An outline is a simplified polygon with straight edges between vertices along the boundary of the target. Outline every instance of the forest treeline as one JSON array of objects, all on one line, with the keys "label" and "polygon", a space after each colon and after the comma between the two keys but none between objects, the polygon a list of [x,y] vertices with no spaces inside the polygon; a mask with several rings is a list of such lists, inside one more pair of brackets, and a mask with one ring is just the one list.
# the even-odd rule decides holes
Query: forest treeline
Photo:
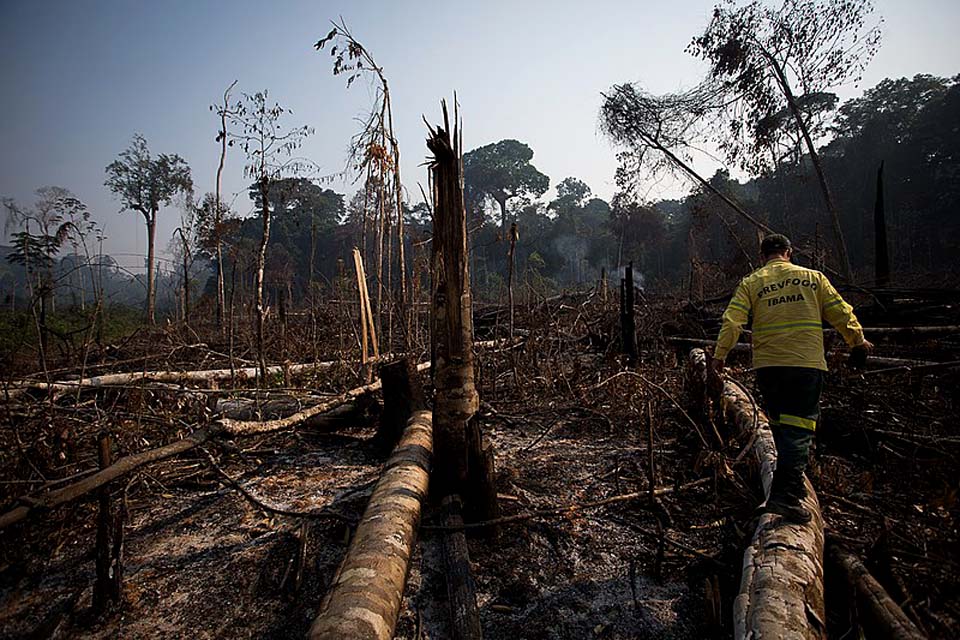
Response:
[{"label": "forest treeline", "polygon": [[[710,274],[740,274],[751,266],[757,233],[741,223],[728,205],[699,186],[683,199],[649,201],[623,190],[607,202],[574,176],[556,182],[556,198],[544,199],[552,180],[537,169],[533,149],[520,141],[506,140],[469,151],[464,156],[465,191],[470,220],[473,278],[480,297],[498,298],[506,278],[510,225],[516,223],[515,267],[519,283],[541,294],[597,282],[603,269],[612,274],[632,260],[646,287],[727,286],[727,280]],[[835,109],[823,134],[820,149],[859,282],[869,284],[873,276],[874,242],[873,213],[881,162],[890,251],[894,281],[907,279],[935,287],[954,271],[950,253],[960,242],[960,78],[918,77],[885,80]],[[360,244],[364,210],[395,207],[394,190],[382,188],[375,174],[350,199],[308,178],[285,178],[272,182],[267,198],[273,221],[264,279],[270,300],[283,295],[295,306],[313,287],[330,291],[338,276],[351,272],[350,249]],[[47,228],[30,227],[25,215],[7,217],[21,221],[0,265],[4,307],[13,310],[30,298],[27,255],[47,255],[60,305],[92,304],[100,286],[110,303],[134,306],[143,304],[144,276],[123,270],[114,259],[97,251],[98,230],[81,203],[63,189],[47,188],[39,191],[33,218],[47,221]],[[794,154],[752,180],[738,181],[721,169],[708,181],[774,229],[790,235],[801,247],[831,263],[830,235],[806,154]],[[182,224],[168,244],[174,258],[163,262],[158,280],[159,305],[169,312],[182,306],[184,267],[193,297],[215,297],[213,195],[209,193],[196,204],[179,203]],[[254,288],[257,249],[262,237],[262,214],[243,219],[228,211],[220,224],[225,287],[241,299]],[[424,249],[430,238],[430,211],[425,202],[412,205],[404,198],[408,255],[414,257],[411,275],[425,276]],[[369,216],[364,237],[368,259],[376,232]],[[254,183],[249,193],[257,212],[262,211],[262,197]],[[67,220],[60,243],[53,237]],[[51,208],[60,212],[51,223]]]}]

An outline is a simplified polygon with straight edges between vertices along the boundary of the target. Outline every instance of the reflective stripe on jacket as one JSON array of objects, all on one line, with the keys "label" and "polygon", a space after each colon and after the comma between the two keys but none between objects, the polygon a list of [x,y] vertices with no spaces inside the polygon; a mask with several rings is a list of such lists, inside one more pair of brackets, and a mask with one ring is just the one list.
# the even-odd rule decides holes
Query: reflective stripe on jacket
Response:
[{"label": "reflective stripe on jacket", "polygon": [[715,357],[722,360],[736,343],[743,327],[752,317],[753,367],[786,366],[806,367],[827,370],[824,354],[822,326],[824,319],[837,329],[850,346],[856,346],[864,341],[863,331],[849,304],[845,302],[823,273],[779,259],[773,259],[740,282],[723,316],[723,322],[714,353]]}]

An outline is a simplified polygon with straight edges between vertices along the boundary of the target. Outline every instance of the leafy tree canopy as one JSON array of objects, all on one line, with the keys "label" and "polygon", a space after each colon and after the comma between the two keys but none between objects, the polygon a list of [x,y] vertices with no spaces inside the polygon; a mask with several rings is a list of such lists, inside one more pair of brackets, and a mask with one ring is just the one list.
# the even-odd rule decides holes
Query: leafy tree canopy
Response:
[{"label": "leafy tree canopy", "polygon": [[538,170],[531,162],[534,152],[528,145],[513,139],[507,139],[478,148],[467,153],[463,157],[465,196],[468,206],[479,209],[487,198],[493,199],[500,206],[501,228],[507,228],[507,201],[516,197],[539,197],[548,190],[549,178]]}]

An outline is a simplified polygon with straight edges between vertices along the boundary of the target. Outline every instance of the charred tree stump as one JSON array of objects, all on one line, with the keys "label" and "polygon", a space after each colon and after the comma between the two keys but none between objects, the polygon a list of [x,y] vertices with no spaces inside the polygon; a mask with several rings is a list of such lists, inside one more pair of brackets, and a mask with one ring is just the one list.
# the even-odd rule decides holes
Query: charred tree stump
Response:
[{"label": "charred tree stump", "polygon": [[921,633],[900,607],[874,577],[857,557],[844,549],[836,542],[828,541],[827,548],[828,559],[841,573],[851,590],[857,614],[857,622],[866,633],[866,637],[888,640],[923,640],[926,636]]},{"label": "charred tree stump", "polygon": [[[109,483],[99,489],[99,508],[95,550],[96,579],[93,594],[93,609],[96,614],[102,614],[113,604],[120,601],[122,576],[121,561],[123,514],[121,509],[114,515]],[[100,436],[98,456],[100,469],[106,469],[113,463],[112,440],[109,435],[104,434]]]},{"label": "charred tree stump", "polygon": [[[432,297],[431,313],[432,341],[431,345],[435,390],[434,413],[436,420],[437,471],[434,494],[443,497],[443,504],[450,509],[449,518],[455,520],[459,516],[461,496],[467,499],[466,512],[476,517],[497,512],[492,448],[485,448],[479,424],[472,421],[480,404],[474,378],[473,325],[465,211],[463,197],[461,145],[456,114],[451,128],[445,103],[442,103],[444,124],[430,129],[427,145],[434,156],[430,165],[433,188]],[[445,533],[443,543],[447,563],[447,576],[451,621],[454,637],[473,640],[482,636],[470,571],[469,556],[463,531]]]},{"label": "charred tree stump", "polygon": [[427,411],[417,411],[410,418],[399,443],[386,463],[350,545],[309,633],[310,640],[389,640],[393,635],[400,609],[411,557],[414,549],[422,505],[427,493],[433,447],[431,414]]},{"label": "charred tree stump", "polygon": [[[494,486],[494,478],[486,476],[486,466],[475,465],[470,473],[470,448],[467,435],[468,425],[478,409],[479,400],[474,377],[473,326],[465,210],[463,200],[461,168],[461,150],[456,121],[451,129],[445,102],[443,108],[444,124],[430,129],[427,145],[434,156],[430,165],[434,190],[432,260],[432,347],[434,384],[436,391],[434,407],[437,462],[435,490],[438,496],[457,494],[472,500],[466,506],[468,513],[491,513],[496,511],[496,491],[474,490],[475,486]],[[481,433],[477,428],[474,462],[482,460],[484,450]],[[476,500],[489,499],[492,494],[494,504],[477,505]]]},{"label": "charred tree stump", "polygon": [[623,352],[626,357],[628,366],[635,366],[638,359],[638,349],[636,331],[634,301],[635,303],[633,273],[633,264],[631,261],[625,269],[625,276],[621,283],[621,330],[623,346]]},{"label": "charred tree stump", "polygon": [[400,438],[411,414],[426,407],[426,400],[415,361],[410,357],[387,364],[381,365],[379,373],[382,384],[383,406],[375,441],[379,447],[387,451],[392,450]]},{"label": "charred tree stump", "polygon": [[886,228],[884,201],[883,178],[884,163],[882,160],[877,173],[875,206],[874,211],[875,251],[875,273],[876,285],[880,287],[888,286],[890,281],[890,268]]},{"label": "charred tree stump", "polygon": [[[824,541],[823,520],[816,494],[809,480],[805,478],[806,495],[801,503],[812,513],[812,521],[804,525],[789,524],[779,520],[779,516],[767,513],[760,517],[758,525],[744,554],[739,595],[734,600],[734,637],[738,640],[753,638],[794,638],[810,640],[821,640],[826,637],[823,570],[823,549]],[[757,410],[749,397],[733,382],[727,380],[722,383],[719,407],[725,420],[732,430],[750,445],[754,463],[758,468],[764,495],[768,497],[776,461],[776,449],[768,421],[762,411]],[[689,356],[689,367],[698,384],[705,384],[707,359],[703,349],[692,349]]]}]

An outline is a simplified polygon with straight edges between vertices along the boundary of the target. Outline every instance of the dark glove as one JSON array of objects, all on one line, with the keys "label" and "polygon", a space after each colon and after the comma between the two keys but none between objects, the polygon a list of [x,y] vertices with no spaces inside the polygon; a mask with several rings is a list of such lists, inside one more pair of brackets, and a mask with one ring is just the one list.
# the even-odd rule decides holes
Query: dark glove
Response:
[{"label": "dark glove", "polygon": [[861,369],[865,367],[868,354],[868,350],[865,346],[861,345],[852,348],[849,359],[849,366],[854,369]]}]

